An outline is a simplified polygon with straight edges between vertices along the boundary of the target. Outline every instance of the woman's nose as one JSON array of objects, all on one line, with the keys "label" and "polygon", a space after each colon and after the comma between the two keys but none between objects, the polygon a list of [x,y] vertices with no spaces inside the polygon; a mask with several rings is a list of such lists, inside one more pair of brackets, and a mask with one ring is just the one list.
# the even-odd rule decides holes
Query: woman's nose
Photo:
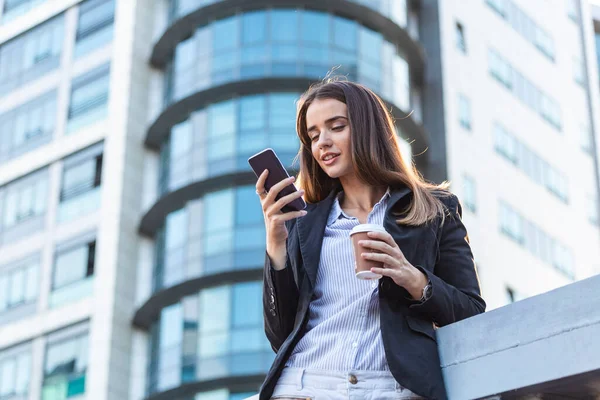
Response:
[{"label": "woman's nose", "polygon": [[323,132],[324,133],[321,133],[318,140],[318,144],[319,148],[328,147],[331,145],[331,139],[327,133]]}]

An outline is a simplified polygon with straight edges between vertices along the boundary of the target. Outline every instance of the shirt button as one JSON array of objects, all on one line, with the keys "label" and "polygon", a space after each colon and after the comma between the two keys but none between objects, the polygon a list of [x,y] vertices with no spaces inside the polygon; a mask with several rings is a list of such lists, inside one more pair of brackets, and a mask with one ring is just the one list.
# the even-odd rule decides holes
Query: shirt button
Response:
[{"label": "shirt button", "polygon": [[358,344],[359,343],[356,342],[352,343],[352,347],[355,348],[359,347],[358,346]]},{"label": "shirt button", "polygon": [[371,286],[373,289],[377,288],[377,281],[376,281],[372,283]]},{"label": "shirt button", "polygon": [[350,373],[348,380],[352,385],[353,383],[353,385],[358,383],[358,380],[356,376],[351,374]]}]

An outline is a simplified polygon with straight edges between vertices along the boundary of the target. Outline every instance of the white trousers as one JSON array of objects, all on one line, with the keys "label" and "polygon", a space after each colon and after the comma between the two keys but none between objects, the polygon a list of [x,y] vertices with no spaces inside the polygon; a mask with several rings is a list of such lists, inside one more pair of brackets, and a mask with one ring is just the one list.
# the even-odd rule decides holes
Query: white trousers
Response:
[{"label": "white trousers", "polygon": [[424,399],[397,383],[390,372],[366,371],[324,371],[285,367],[278,381],[271,398],[275,400],[291,400],[295,399],[312,400],[411,400]]}]

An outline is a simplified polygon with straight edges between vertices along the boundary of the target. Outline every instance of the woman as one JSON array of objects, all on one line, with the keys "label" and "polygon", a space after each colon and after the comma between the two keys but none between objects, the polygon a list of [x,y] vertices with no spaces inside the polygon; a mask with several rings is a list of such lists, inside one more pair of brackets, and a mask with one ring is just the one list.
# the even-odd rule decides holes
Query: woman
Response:
[{"label": "woman", "polygon": [[[351,82],[335,81],[312,86],[299,100],[297,116],[297,132],[301,141],[298,192],[276,200],[279,190],[295,181],[293,177],[279,183],[266,193],[264,184],[268,171],[263,172],[256,184],[265,218],[267,241],[263,297],[266,335],[277,355],[259,394],[259,399],[383,399],[446,398],[434,329],[483,312],[485,308],[466,231],[461,221],[461,208],[457,198],[447,191],[447,184],[436,186],[425,182],[414,168],[404,162],[392,119],[383,102],[369,89]],[[352,227],[363,223],[383,225],[386,232],[371,232],[368,239],[361,242],[365,259],[383,262],[382,268],[373,268],[372,272],[383,275],[379,281],[358,280],[354,274],[354,256],[349,234]],[[305,211],[281,213],[282,207],[301,195],[309,205]]]}]

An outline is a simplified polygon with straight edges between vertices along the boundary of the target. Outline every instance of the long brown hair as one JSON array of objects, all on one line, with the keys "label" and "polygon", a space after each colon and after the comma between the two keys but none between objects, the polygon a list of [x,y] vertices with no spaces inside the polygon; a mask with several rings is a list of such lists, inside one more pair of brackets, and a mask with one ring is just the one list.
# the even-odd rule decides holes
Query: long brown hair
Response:
[{"label": "long brown hair", "polygon": [[381,99],[373,91],[362,85],[347,81],[329,80],[311,86],[300,98],[297,105],[296,129],[301,142],[301,146],[298,155],[300,166],[297,185],[305,190],[305,200],[309,203],[316,203],[327,197],[332,190],[340,184],[339,179],[330,178],[321,168],[312,155],[311,142],[307,132],[306,115],[309,107],[316,99],[334,99],[346,104],[351,135],[350,141],[354,171],[360,180],[370,185],[395,188],[405,186],[411,189],[413,195],[410,203],[406,209],[402,211],[402,216],[396,223],[416,226],[425,224],[440,215],[445,216],[444,206],[432,192],[436,191],[440,195],[449,195],[447,182],[435,185],[425,181],[412,162],[406,163],[402,155],[392,116]]}]

